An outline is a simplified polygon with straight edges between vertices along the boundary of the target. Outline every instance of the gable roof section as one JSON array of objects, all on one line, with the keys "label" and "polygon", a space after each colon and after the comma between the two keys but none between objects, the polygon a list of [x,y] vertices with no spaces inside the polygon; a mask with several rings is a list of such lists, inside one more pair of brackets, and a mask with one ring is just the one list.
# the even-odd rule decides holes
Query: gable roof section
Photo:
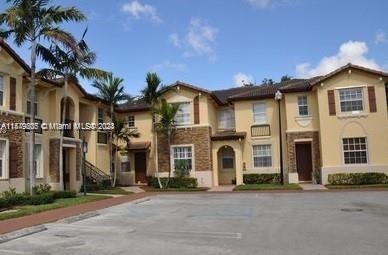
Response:
[{"label": "gable roof section", "polygon": [[28,73],[32,72],[29,66],[14,50],[6,43],[4,39],[0,37],[0,44],[1,48],[5,50],[12,58],[14,58],[17,63]]},{"label": "gable roof section", "polygon": [[348,64],[341,67],[325,75],[320,77],[320,78],[315,80],[312,82],[311,83],[312,86],[314,86],[335,75],[345,70],[350,69],[354,69],[369,73],[377,75],[384,77],[388,77],[388,73],[372,69],[349,63]]}]

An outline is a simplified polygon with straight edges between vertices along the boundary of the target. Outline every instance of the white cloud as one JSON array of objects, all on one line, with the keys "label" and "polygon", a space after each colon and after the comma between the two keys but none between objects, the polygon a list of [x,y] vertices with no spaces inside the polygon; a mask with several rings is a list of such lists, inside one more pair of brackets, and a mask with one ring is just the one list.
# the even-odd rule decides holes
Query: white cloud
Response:
[{"label": "white cloud", "polygon": [[375,43],[377,44],[384,43],[388,42],[388,39],[385,32],[384,32],[381,31],[377,33],[375,39]]},{"label": "white cloud", "polygon": [[248,75],[240,72],[236,74],[233,77],[234,82],[236,87],[242,86],[246,84],[249,84],[253,82],[253,77],[250,75]]},{"label": "white cloud", "polygon": [[154,6],[146,4],[143,4],[135,0],[135,1],[130,2],[126,3],[122,6],[121,11],[130,15],[136,19],[146,18],[156,23],[158,23],[162,22],[162,19],[158,16],[157,11],[157,10]]},{"label": "white cloud", "polygon": [[311,63],[301,63],[296,66],[296,75],[299,77],[309,77],[326,74],[348,63],[350,63],[374,69],[381,69],[374,59],[370,58],[367,58],[368,48],[366,42],[356,41],[348,41],[341,45],[337,54],[332,56],[327,57],[323,57],[318,64],[314,67],[311,66]]},{"label": "white cloud", "polygon": [[263,9],[270,7],[272,3],[272,0],[247,0],[248,3],[252,6],[256,8]]},{"label": "white cloud", "polygon": [[171,34],[169,37],[171,43],[176,47],[184,49],[184,57],[203,56],[208,56],[212,60],[216,60],[216,55],[214,51],[214,46],[216,41],[216,37],[218,30],[217,28],[211,26],[202,20],[198,18],[192,18],[188,27],[186,34],[180,36],[176,33]]},{"label": "white cloud", "polygon": [[186,65],[181,63],[175,63],[169,60],[166,60],[161,63],[155,65],[151,68],[155,71],[166,70],[172,70],[182,72],[186,71],[187,69]]},{"label": "white cloud", "polygon": [[174,33],[170,35],[169,38],[170,42],[176,47],[181,47],[181,42],[179,37],[177,33]]},{"label": "white cloud", "polygon": [[264,9],[281,6],[288,5],[295,3],[295,0],[246,0],[253,8],[260,9]]}]

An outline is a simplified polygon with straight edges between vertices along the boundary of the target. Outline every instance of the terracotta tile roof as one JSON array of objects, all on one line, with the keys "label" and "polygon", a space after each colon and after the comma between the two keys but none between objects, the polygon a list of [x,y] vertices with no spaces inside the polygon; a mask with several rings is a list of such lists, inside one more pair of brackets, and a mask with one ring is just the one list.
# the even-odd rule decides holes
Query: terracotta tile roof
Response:
[{"label": "terracotta tile roof", "polygon": [[225,131],[224,131],[218,131],[220,132],[216,132],[213,136],[212,134],[211,139],[213,141],[228,140],[232,140],[245,139],[246,135],[246,132]]},{"label": "terracotta tile roof", "polygon": [[280,84],[276,84],[266,85],[255,86],[250,90],[231,96],[227,99],[230,101],[237,101],[242,100],[259,99],[270,98],[274,97],[274,96],[276,92],[280,88]]},{"label": "terracotta tile roof", "polygon": [[120,104],[115,107],[115,111],[121,113],[138,112],[142,111],[146,111],[151,110],[151,105],[147,104],[144,102],[139,102],[137,103],[128,103]]},{"label": "terracotta tile roof", "polygon": [[147,141],[145,142],[130,142],[128,146],[127,147],[128,150],[146,150],[151,146],[151,142]]},{"label": "terracotta tile roof", "polygon": [[217,98],[221,105],[222,104],[226,104],[228,103],[228,99],[233,96],[250,91],[255,89],[258,86],[246,86],[242,87],[238,87],[220,90],[216,90],[212,91],[212,94]]}]

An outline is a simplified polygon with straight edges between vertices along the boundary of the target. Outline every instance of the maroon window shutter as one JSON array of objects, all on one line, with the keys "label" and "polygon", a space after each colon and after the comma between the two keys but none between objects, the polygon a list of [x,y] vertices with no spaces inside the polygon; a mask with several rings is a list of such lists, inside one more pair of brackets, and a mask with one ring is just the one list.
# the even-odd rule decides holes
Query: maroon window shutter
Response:
[{"label": "maroon window shutter", "polygon": [[375,95],[375,87],[373,86],[368,86],[368,94],[369,104],[369,108],[370,112],[377,112],[376,98]]},{"label": "maroon window shutter", "polygon": [[328,99],[329,111],[329,115],[331,116],[336,115],[336,110],[335,101],[334,90],[328,90]]},{"label": "maroon window shutter", "polygon": [[13,77],[11,77],[10,80],[10,110],[16,110],[16,79]]},{"label": "maroon window shutter", "polygon": [[193,102],[194,108],[194,124],[199,124],[200,122],[199,104],[199,96],[196,96],[194,99],[194,104]]},{"label": "maroon window shutter", "polygon": [[17,168],[18,164],[18,156],[17,158],[18,153],[17,144],[14,142],[10,142],[9,145],[9,178],[18,178],[23,176],[19,176],[19,173]]}]

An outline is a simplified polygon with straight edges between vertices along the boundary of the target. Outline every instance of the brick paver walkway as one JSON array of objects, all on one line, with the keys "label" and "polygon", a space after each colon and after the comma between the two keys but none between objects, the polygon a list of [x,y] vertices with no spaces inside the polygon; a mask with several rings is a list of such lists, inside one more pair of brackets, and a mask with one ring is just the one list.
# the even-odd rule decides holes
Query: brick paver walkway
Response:
[{"label": "brick paver walkway", "polygon": [[74,216],[88,212],[97,210],[131,201],[143,198],[152,195],[151,193],[139,193],[125,196],[117,197],[88,203],[62,208],[56,209],[48,211],[35,214],[12,219],[0,221],[0,234],[2,234],[45,223],[56,221],[65,218],[69,217]]}]

